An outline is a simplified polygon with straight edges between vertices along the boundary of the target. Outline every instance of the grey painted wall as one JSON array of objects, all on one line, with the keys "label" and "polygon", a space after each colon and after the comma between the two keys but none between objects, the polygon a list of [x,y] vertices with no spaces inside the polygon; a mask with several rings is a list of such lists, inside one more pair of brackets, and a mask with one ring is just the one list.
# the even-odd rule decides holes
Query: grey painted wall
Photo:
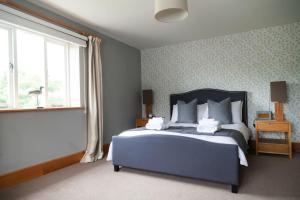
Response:
[{"label": "grey painted wall", "polygon": [[[60,111],[58,112],[24,113],[0,113],[0,174],[19,169],[28,166],[84,150],[86,143],[86,131],[85,114],[81,111]],[[17,2],[42,12],[51,17],[55,17],[86,31],[99,35],[102,39],[101,55],[102,59],[103,73],[104,111],[104,143],[109,143],[112,136],[120,133],[121,131],[135,126],[135,119],[141,115],[141,101],[140,97],[141,85],[141,61],[140,50],[134,48],[110,38],[87,27],[67,19],[59,15],[44,9],[25,1],[17,0]]]},{"label": "grey painted wall", "polygon": [[[293,123],[293,140],[300,142],[300,123],[299,125],[300,114],[300,22],[297,23],[255,30],[248,32],[184,43],[158,48],[142,50],[142,88],[152,88],[154,92],[154,113],[169,118],[169,95],[173,93],[179,93],[195,89],[204,88],[216,88],[230,90],[244,90],[248,92],[248,104],[249,124],[251,125],[255,117],[256,111],[269,110],[269,104],[273,110],[273,103],[269,102],[270,81],[282,80],[286,80],[288,84],[288,102],[284,104],[284,109],[287,119]],[[276,133],[270,137],[280,137]]]},{"label": "grey painted wall", "polygon": [[85,143],[86,139],[85,132],[85,116],[83,111],[57,111],[45,112],[23,113],[5,113],[0,114],[0,174],[4,173],[35,164],[78,152],[84,149],[86,144]]}]

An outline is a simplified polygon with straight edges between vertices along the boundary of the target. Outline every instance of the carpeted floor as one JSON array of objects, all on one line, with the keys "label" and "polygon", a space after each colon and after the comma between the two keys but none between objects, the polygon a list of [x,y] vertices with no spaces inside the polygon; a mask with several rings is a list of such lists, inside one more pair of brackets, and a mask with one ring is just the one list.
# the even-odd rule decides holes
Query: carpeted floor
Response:
[{"label": "carpeted floor", "polygon": [[47,175],[11,188],[0,191],[0,200],[7,200],[19,199],[42,200],[115,200],[119,199],[124,200],[159,200],[157,199],[168,200],[182,199],[191,200],[195,199],[212,200],[234,200],[243,199],[248,200],[252,199],[259,200],[274,199],[278,200],[291,199],[300,199],[300,156],[298,153],[291,161],[286,157],[270,155],[249,155],[248,159],[250,167],[243,168],[241,173],[242,179],[240,188],[238,194],[232,194],[228,185],[192,179],[154,173],[141,171],[125,168],[121,169],[119,173],[113,172],[113,168],[110,162],[102,161],[90,164],[77,164],[52,173]]}]

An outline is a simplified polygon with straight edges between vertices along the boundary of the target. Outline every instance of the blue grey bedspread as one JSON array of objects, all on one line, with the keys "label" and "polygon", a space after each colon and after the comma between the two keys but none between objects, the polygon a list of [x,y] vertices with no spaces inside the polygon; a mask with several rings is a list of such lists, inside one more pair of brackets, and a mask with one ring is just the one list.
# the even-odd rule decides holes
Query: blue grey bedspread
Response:
[{"label": "blue grey bedspread", "polygon": [[[221,136],[230,137],[235,140],[238,145],[242,150],[244,153],[245,154],[247,153],[248,145],[242,133],[236,130],[230,129],[221,129],[213,134],[201,133],[197,132],[197,129],[194,127],[185,127],[178,126],[174,127],[170,127],[167,129],[163,130],[163,131],[179,133],[184,134],[206,135],[217,136]],[[145,127],[142,127],[140,128],[131,129],[134,131],[135,129],[136,131],[147,130]]]}]

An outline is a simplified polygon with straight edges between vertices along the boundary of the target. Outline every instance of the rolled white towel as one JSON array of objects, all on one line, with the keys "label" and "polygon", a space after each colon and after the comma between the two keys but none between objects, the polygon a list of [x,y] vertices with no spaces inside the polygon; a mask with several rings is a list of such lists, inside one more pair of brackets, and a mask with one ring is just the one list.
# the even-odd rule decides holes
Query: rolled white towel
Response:
[{"label": "rolled white towel", "polygon": [[154,124],[149,124],[147,123],[145,127],[146,129],[153,130],[163,130],[168,128],[169,127],[168,124],[164,124],[160,125],[155,124],[153,125]]},{"label": "rolled white towel", "polygon": [[148,122],[149,124],[158,125],[156,124],[161,125],[165,123],[165,122],[164,118],[160,117],[155,117],[148,120]]},{"label": "rolled white towel", "polygon": [[148,120],[151,120],[149,121],[156,122],[164,122],[164,118],[162,117],[154,117]]},{"label": "rolled white towel", "polygon": [[220,125],[219,121],[213,120],[215,119],[201,119],[203,120],[199,120],[198,123],[200,126],[207,127],[213,127],[218,126]]},{"label": "rolled white towel", "polygon": [[160,130],[167,129],[169,127],[169,123],[166,122],[164,118],[160,117],[156,117],[156,118],[149,119],[149,120],[145,127],[147,128],[145,129],[156,130]]},{"label": "rolled white towel", "polygon": [[218,126],[211,127],[207,127],[199,125],[197,127],[197,132],[202,133],[206,133],[213,134],[220,129],[220,128],[219,124]]},{"label": "rolled white towel", "polygon": [[169,126],[170,125],[166,123],[162,124],[149,124],[147,123],[145,127],[146,129],[153,130],[163,130],[168,128]]}]

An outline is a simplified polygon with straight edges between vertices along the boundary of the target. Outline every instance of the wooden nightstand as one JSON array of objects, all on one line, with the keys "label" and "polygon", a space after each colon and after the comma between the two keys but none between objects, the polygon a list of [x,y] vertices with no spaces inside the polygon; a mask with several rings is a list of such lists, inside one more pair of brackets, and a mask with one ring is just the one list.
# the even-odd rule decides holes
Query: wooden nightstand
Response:
[{"label": "wooden nightstand", "polygon": [[148,122],[148,118],[143,118],[139,119],[136,119],[136,127],[144,127]]},{"label": "wooden nightstand", "polygon": [[[256,132],[256,154],[261,153],[268,153],[281,154],[288,155],[291,160],[292,157],[292,150],[291,135],[292,137],[291,128],[291,123],[287,121],[265,120],[260,120],[255,122]],[[285,134],[285,139],[269,139],[259,138],[260,134],[266,133],[267,132],[277,132]]]}]

